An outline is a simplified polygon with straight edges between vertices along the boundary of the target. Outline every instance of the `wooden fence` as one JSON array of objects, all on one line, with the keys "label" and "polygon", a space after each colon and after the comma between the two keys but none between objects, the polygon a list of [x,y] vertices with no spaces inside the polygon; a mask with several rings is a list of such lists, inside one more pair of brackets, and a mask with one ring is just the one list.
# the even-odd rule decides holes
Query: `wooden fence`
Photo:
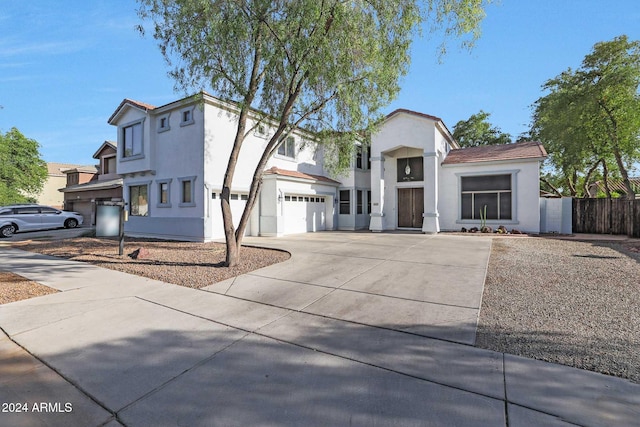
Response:
[{"label": "wooden fence", "polygon": [[581,199],[573,198],[573,204],[572,227],[574,233],[619,234],[625,234],[632,237],[640,237],[640,200],[592,198]]}]

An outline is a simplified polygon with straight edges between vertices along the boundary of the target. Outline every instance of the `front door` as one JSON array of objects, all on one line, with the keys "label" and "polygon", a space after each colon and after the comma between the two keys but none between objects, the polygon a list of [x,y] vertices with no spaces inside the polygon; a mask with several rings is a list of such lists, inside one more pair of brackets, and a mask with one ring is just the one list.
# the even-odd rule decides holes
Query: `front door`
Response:
[{"label": "front door", "polygon": [[398,228],[420,228],[422,227],[424,207],[424,188],[398,188]]}]

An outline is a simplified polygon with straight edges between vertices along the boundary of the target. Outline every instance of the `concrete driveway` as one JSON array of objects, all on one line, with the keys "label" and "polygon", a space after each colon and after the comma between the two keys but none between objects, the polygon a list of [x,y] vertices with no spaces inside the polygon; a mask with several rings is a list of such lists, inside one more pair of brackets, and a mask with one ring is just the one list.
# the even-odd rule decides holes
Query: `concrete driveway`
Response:
[{"label": "concrete driveway", "polygon": [[[256,239],[261,244],[286,247],[294,253],[290,260],[213,287],[216,292],[181,287],[84,264],[0,247],[0,267],[57,289],[59,293],[0,306],[0,403],[27,403],[29,412],[0,412],[0,425],[23,426],[276,426],[412,426],[639,425],[640,385],[590,372],[475,348],[455,341],[472,342],[490,242],[486,239],[412,234],[322,233],[278,239]],[[45,411],[32,410],[44,402]]]},{"label": "concrete driveway", "polygon": [[338,232],[295,235],[278,238],[248,238],[245,243],[285,249],[292,253],[292,258],[286,262],[275,265],[207,287],[206,290],[279,307],[326,317],[473,345],[491,243],[491,239],[438,235],[429,236],[419,233],[392,233],[376,234],[368,232]]}]

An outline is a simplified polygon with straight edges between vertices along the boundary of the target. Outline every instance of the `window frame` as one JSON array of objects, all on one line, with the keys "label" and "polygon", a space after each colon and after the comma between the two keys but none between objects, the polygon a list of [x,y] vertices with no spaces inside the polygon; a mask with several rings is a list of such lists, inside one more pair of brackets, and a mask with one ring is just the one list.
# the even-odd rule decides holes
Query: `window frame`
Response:
[{"label": "window frame", "polygon": [[[128,192],[129,216],[136,217],[150,217],[150,200],[149,188],[150,182],[137,182],[135,183],[131,183],[127,184]],[[146,196],[146,204],[147,208],[145,214],[134,213],[134,204],[132,200],[132,195],[133,191],[132,190],[134,187],[145,188]],[[138,207],[138,213],[139,211],[139,205]],[[138,194],[138,199],[140,196]]]},{"label": "window frame", "polygon": [[[120,149],[120,157],[121,161],[127,161],[140,159],[145,157],[144,148],[144,136],[145,138],[144,126],[145,118],[143,118],[138,120],[124,124],[120,129],[120,133],[122,141],[122,143],[117,145],[123,147]],[[137,126],[140,126],[140,152],[136,154],[133,150],[135,142],[135,134],[133,133],[133,129]],[[127,130],[131,128],[132,129],[132,152],[130,155],[126,155],[127,136],[126,138]]]},{"label": "window frame", "polygon": [[[195,123],[194,112],[195,106],[191,106],[191,107],[181,109],[180,112],[180,125],[181,127],[191,125]],[[186,121],[185,119],[185,113],[189,113],[189,117]]]},{"label": "window frame", "polygon": [[[296,156],[296,149],[295,136],[289,135],[281,140],[278,146],[276,153],[278,157],[287,159],[291,160],[295,160]],[[284,147],[282,154],[281,152],[281,148]],[[289,147],[289,143],[292,145]]]},{"label": "window frame", "polygon": [[[476,223],[481,220],[479,211],[475,212],[474,200],[475,196],[472,197],[471,218],[464,217],[463,208],[463,194],[496,194],[496,213],[497,218],[486,218],[487,223],[518,224],[517,207],[517,177],[520,170],[497,170],[478,173],[457,173],[458,183],[458,223]],[[481,178],[490,176],[510,176],[510,190],[472,190],[462,191],[462,184],[463,178]],[[500,198],[499,193],[510,193],[510,218],[505,218],[500,211]]]},{"label": "window frame", "polygon": [[[342,215],[351,215],[351,192],[350,188],[345,190],[339,190],[339,214]],[[343,212],[343,207],[347,207],[348,212],[344,213]],[[343,194],[347,195],[347,199],[343,199]]]},{"label": "window frame", "polygon": [[[109,155],[105,156],[102,157],[102,174],[106,175],[109,174],[116,174],[117,172],[117,157],[114,153],[113,155]],[[112,172],[111,169],[107,167],[108,163],[112,160],[113,160],[113,166],[114,170]]]},{"label": "window frame", "polygon": [[[170,130],[170,117],[171,113],[167,113],[157,117],[157,132],[160,133],[165,132]],[[165,121],[165,125],[163,127],[163,120]]]},{"label": "window frame", "polygon": [[364,191],[360,189],[359,189],[357,190],[356,191],[356,215],[360,215],[364,214]]},{"label": "window frame", "polygon": [[[179,201],[180,199],[179,207],[196,207],[195,196],[195,185],[196,176],[190,176],[188,177],[182,177],[178,178],[179,184],[179,192],[180,190]],[[189,196],[190,200],[185,202],[184,186],[186,181],[190,183],[190,192]]]},{"label": "window frame", "polygon": [[[158,194],[158,199],[156,207],[161,208],[171,208],[171,185],[172,179],[161,179],[156,181],[157,188]],[[167,186],[166,195],[166,202],[162,202],[162,195],[163,191],[162,188],[163,184]]]}]

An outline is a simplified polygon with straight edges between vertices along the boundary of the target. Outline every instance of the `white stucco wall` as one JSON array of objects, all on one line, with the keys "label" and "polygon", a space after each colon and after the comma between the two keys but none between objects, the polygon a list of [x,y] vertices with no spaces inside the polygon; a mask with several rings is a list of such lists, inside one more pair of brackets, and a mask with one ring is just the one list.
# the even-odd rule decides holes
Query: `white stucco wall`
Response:
[{"label": "white stucco wall", "polygon": [[443,165],[440,170],[440,183],[439,202],[440,226],[443,231],[456,231],[463,228],[480,227],[480,220],[461,220],[460,195],[460,176],[482,174],[486,175],[513,174],[512,185],[513,200],[512,209],[512,220],[488,220],[486,224],[494,228],[503,225],[509,230],[515,228],[524,232],[538,233],[540,228],[539,191],[539,161],[515,161],[476,163],[468,163],[453,165]]}]

